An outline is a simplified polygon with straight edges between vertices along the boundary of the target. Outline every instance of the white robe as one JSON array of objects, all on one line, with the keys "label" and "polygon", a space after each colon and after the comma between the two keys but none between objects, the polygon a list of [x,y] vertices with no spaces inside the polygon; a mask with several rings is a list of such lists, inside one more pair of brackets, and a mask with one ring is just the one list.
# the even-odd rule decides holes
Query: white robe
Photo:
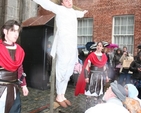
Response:
[{"label": "white robe", "polygon": [[129,113],[129,111],[122,106],[120,106],[114,103],[104,103],[102,104],[97,104],[96,106],[92,107],[85,111],[85,113]]},{"label": "white robe", "polygon": [[129,113],[129,111],[123,106],[122,102],[118,99],[113,97],[114,98],[110,97],[112,98],[110,99],[105,103],[95,105],[97,106],[92,107],[85,111],[85,113]]},{"label": "white robe", "polygon": [[56,14],[56,21],[57,31],[55,35],[55,37],[52,48],[51,53],[54,59],[55,55],[57,55],[56,62],[56,79],[60,82],[64,80],[69,80],[69,78],[73,72],[74,67],[75,63],[76,62],[78,57],[77,44],[77,20],[78,16],[79,18],[83,17],[85,12],[83,11],[79,11],[75,10],[72,8],[67,8],[63,6],[59,5],[58,5],[54,3],[49,0],[32,0],[34,1],[38,4],[39,4],[45,9],[51,11]]},{"label": "white robe", "polygon": [[[5,111],[5,107],[7,94],[7,89],[6,87],[1,97],[0,98],[0,113],[4,113]],[[16,99],[16,89],[14,87],[14,99]]]}]

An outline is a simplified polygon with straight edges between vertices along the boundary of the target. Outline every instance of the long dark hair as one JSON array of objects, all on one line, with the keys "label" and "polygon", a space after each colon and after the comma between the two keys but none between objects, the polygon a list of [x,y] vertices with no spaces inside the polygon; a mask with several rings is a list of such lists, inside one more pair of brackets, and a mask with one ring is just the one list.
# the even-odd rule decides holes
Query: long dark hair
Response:
[{"label": "long dark hair", "polygon": [[[116,55],[118,55],[122,56],[123,52],[122,52],[121,48],[117,48],[117,50],[115,52]],[[117,52],[120,51],[120,53]]]},{"label": "long dark hair", "polygon": [[15,24],[16,25],[20,27],[20,24],[15,20],[8,20],[1,28],[1,37],[4,42],[5,40],[5,35],[3,31],[4,29],[9,30],[11,29],[12,31]]},{"label": "long dark hair", "polygon": [[96,45],[97,47],[100,42],[104,48],[104,43],[101,41],[100,41],[96,43],[98,44]]}]

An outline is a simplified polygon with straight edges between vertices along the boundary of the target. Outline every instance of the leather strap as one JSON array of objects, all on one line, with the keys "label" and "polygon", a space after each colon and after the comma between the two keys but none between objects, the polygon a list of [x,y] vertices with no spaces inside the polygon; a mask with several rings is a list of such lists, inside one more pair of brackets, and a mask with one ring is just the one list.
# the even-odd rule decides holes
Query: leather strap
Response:
[{"label": "leather strap", "polygon": [[89,78],[88,72],[85,68],[84,71],[85,78]]},{"label": "leather strap", "polygon": [[95,71],[103,71],[104,69],[104,67],[102,67],[100,68],[93,65],[91,65],[90,70]]},{"label": "leather strap", "polygon": [[5,109],[5,113],[9,113],[10,110],[14,102],[14,85],[12,84],[8,85],[7,86],[7,93],[6,102]]}]

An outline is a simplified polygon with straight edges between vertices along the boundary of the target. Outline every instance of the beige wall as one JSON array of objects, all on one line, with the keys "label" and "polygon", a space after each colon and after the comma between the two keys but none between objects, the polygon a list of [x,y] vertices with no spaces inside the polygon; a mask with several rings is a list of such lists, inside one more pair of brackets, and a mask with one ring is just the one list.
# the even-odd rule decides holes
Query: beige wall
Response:
[{"label": "beige wall", "polygon": [[15,19],[21,22],[31,17],[33,17],[37,15],[37,4],[31,0],[0,0],[0,26],[6,21],[10,19]]}]

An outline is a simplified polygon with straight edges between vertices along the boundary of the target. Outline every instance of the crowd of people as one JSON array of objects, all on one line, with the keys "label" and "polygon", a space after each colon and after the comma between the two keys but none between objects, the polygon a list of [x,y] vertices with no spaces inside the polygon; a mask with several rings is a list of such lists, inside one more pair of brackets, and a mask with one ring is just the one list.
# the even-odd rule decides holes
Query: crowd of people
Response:
[{"label": "crowd of people", "polygon": [[[129,97],[134,99],[140,102],[139,96],[140,88],[140,87],[135,84],[139,83],[141,74],[140,67],[141,56],[141,52],[139,51],[135,57],[134,57],[128,52],[127,47],[124,46],[123,49],[118,48],[115,50],[111,47],[109,52],[109,48],[103,44],[105,43],[101,41],[94,44],[95,46],[91,52],[90,50],[90,52],[84,61],[83,68],[81,73],[78,79],[75,90],[75,95],[83,94],[86,95],[86,113],[93,113],[94,111],[100,113],[102,112],[100,108],[100,107],[105,108],[112,105],[115,106],[118,104],[117,99],[116,97],[116,100],[111,97],[107,99],[105,104],[101,104],[99,103],[103,103],[103,99],[108,96],[112,96],[117,97],[116,91],[113,90],[117,90],[117,87],[112,87],[112,84],[115,84],[120,87],[118,92],[119,92],[123,93],[120,89],[124,89],[124,91],[124,102],[126,97]],[[123,106],[123,98],[122,100],[121,97],[118,101],[120,101],[121,104],[122,102],[122,107],[121,109],[117,107],[119,109],[115,110],[114,108],[114,111],[118,113],[120,111],[123,113],[129,112],[132,113],[130,109],[132,107],[127,106],[130,108],[124,109],[127,108]],[[126,99],[126,100],[125,104],[130,103],[130,99]],[[107,113],[113,112],[112,109],[108,109]],[[124,64],[125,60],[129,60],[127,64]],[[139,108],[141,108],[140,104],[138,104]],[[107,89],[108,87],[108,91],[104,90],[105,89]],[[108,92],[113,92],[111,93],[106,93]]]},{"label": "crowd of people", "polygon": [[[86,95],[86,109],[85,113],[103,113],[103,109],[105,113],[141,113],[141,101],[139,96],[141,88],[141,51],[140,49],[135,57],[131,56],[126,46],[122,49],[118,48],[115,50],[112,48],[108,48],[107,49],[108,45],[102,41],[98,41],[100,42],[95,43],[92,50],[83,61],[83,66],[77,81],[75,89],[75,95],[83,94]],[[56,57],[56,93],[57,95],[55,100],[64,108],[71,106],[71,102],[67,99],[65,95],[69,79],[73,72],[74,67],[76,62],[78,62],[77,39],[77,18],[81,18],[88,12],[87,10],[81,11],[73,9],[73,4],[72,0],[61,0],[60,5],[56,4],[49,0],[32,0],[47,10],[51,11],[56,14],[56,21],[57,29],[52,47],[52,50],[48,49],[48,51],[51,56],[51,62]],[[24,71],[22,65],[23,60],[25,55],[24,51],[16,42],[18,38],[20,29],[20,25],[17,21],[13,20],[8,20],[3,26],[1,31],[2,33],[2,40],[0,40],[0,70],[2,78],[0,81],[0,109],[1,113],[20,113],[21,109],[20,108],[21,104],[20,99],[20,94],[18,89],[19,85],[22,89],[24,97],[28,95],[28,91],[25,78],[23,77]],[[49,75],[51,72],[51,68],[48,71]],[[128,59],[128,63],[126,62]]]}]

